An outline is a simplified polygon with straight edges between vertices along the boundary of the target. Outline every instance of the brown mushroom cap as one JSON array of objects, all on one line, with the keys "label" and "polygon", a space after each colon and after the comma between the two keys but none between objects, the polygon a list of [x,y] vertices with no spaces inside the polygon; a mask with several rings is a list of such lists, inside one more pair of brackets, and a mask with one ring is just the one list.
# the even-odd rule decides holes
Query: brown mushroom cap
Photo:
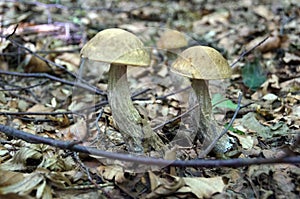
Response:
[{"label": "brown mushroom cap", "polygon": [[184,47],[188,45],[188,42],[185,36],[181,32],[174,30],[167,29],[163,34],[162,34],[157,42],[157,47],[161,49],[176,49]]},{"label": "brown mushroom cap", "polygon": [[96,61],[111,63],[128,65],[137,66],[148,66],[150,62],[150,58],[149,54],[141,41],[133,34],[129,32],[122,29],[114,28],[110,28],[112,29],[107,29],[100,32],[95,36],[91,40],[85,44],[80,53],[81,57]]},{"label": "brown mushroom cap", "polygon": [[172,71],[181,75],[194,79],[220,79],[229,78],[231,75],[231,69],[228,63],[224,57],[216,50],[210,47],[204,46],[195,46],[187,49],[183,51],[173,63],[171,67]]}]

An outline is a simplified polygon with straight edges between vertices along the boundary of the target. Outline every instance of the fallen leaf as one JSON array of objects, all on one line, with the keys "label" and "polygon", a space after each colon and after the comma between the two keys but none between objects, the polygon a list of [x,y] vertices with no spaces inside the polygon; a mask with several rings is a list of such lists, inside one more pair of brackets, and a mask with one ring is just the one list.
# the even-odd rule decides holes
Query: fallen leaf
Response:
[{"label": "fallen leaf", "polygon": [[101,176],[105,179],[110,181],[114,181],[113,180],[118,183],[122,183],[127,180],[125,176],[123,175],[125,174],[123,170],[120,167],[116,166],[103,166],[105,165],[97,167],[97,170],[100,176]]},{"label": "fallen leaf", "polygon": [[253,136],[245,135],[241,135],[231,132],[229,132],[229,134],[237,138],[243,149],[249,149],[253,148],[254,144],[254,138],[251,137]]},{"label": "fallen leaf", "polygon": [[149,172],[149,177],[151,185],[151,188],[152,192],[147,195],[146,198],[160,198],[164,196],[168,196],[177,192],[177,190],[184,186],[184,181],[182,178],[174,176],[168,175],[167,174],[165,178],[161,178],[157,176],[152,172]]},{"label": "fallen leaf", "polygon": [[192,177],[190,177],[183,178],[185,184],[186,185],[178,190],[179,193],[183,193],[190,192],[197,196],[197,198],[208,198],[212,197],[213,194],[218,193],[222,193],[225,187],[225,184],[221,177],[203,178],[205,177],[196,177],[190,178]]},{"label": "fallen leaf", "polygon": [[283,58],[283,61],[287,64],[291,63],[291,62],[295,63],[299,63],[300,61],[300,56],[297,56],[297,55],[286,52]]},{"label": "fallen leaf", "polygon": [[254,6],[253,11],[258,15],[264,18],[269,21],[273,19],[274,19],[274,15],[271,11],[271,10],[268,9],[266,5],[257,5],[259,6]]}]

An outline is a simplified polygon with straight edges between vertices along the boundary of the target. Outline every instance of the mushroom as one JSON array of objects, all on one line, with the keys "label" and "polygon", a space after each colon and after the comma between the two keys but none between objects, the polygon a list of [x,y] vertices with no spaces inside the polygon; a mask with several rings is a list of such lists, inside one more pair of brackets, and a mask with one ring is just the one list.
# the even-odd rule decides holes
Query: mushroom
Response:
[{"label": "mushroom", "polygon": [[188,42],[185,36],[181,32],[174,30],[166,29],[168,30],[164,31],[157,42],[157,47],[161,49],[169,50],[183,48],[181,47],[186,47],[188,44]]},{"label": "mushroom", "polygon": [[[193,123],[196,127],[197,134],[196,138],[203,142],[204,146],[209,145],[221,132],[221,128],[217,123],[213,116],[211,100],[209,92],[208,84],[208,80],[215,79],[220,79],[229,78],[231,75],[231,69],[225,58],[216,50],[210,47],[204,46],[195,46],[187,49],[183,51],[173,63],[171,67],[171,71],[183,76],[191,78],[191,85],[195,93],[196,98],[199,103],[199,107],[192,116]],[[219,155],[227,151],[231,146],[227,134],[219,140],[214,149],[214,152]]]},{"label": "mushroom", "polygon": [[118,127],[128,145],[128,150],[137,153],[141,153],[144,149],[142,143],[142,139],[151,138],[150,144],[153,146],[162,145],[162,142],[158,136],[158,135],[153,132],[147,119],[148,118],[142,118],[132,102],[129,86],[127,79],[127,65],[139,67],[144,66],[148,66],[150,62],[150,56],[143,44],[135,35],[122,29],[115,28],[107,29],[100,32],[87,43],[81,50],[81,57],[98,62],[103,62],[111,64],[108,74],[108,100],[110,105],[113,118],[115,123]]}]

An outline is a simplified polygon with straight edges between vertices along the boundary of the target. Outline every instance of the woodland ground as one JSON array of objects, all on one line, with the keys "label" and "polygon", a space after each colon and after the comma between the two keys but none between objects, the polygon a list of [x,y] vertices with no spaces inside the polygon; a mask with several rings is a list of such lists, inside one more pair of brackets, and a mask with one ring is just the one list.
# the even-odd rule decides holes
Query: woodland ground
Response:
[{"label": "woodland ground", "polygon": [[[276,158],[286,156],[299,156],[300,96],[300,8],[300,3],[296,0],[270,0],[220,1],[212,0],[174,1],[135,1],[57,0],[31,1],[1,0],[0,5],[1,42],[0,51],[0,123],[32,134],[65,141],[84,140],[82,144],[103,150],[122,153],[126,152],[123,138],[114,124],[106,97],[101,94],[107,90],[107,78],[105,70],[97,68],[95,63],[89,62],[80,70],[80,50],[86,42],[103,29],[115,27],[126,29],[138,36],[151,51],[151,66],[141,69],[133,68],[129,70],[128,77],[132,92],[137,95],[134,100],[140,112],[148,117],[156,131],[167,144],[180,129],[189,132],[189,126],[184,122],[188,120],[188,113],[171,122],[173,118],[190,110],[186,100],[192,91],[188,80],[175,75],[168,69],[180,51],[168,51],[157,48],[157,42],[166,28],[177,30],[184,34],[188,40],[189,46],[198,45],[210,46],[220,51],[233,67],[233,74],[230,79],[210,82],[210,87],[215,117],[224,128],[233,116],[238,104],[238,94],[242,92],[241,108],[228,133],[235,147],[225,155],[227,159],[242,158]],[[0,198],[180,198],[300,198],[300,171],[299,164],[285,164],[255,165],[240,167],[214,167],[210,168],[198,167],[168,167],[164,168],[142,167],[126,162],[111,160],[60,149],[43,144],[34,144],[0,133]],[[199,143],[192,147],[179,147],[162,156],[168,159],[193,160],[202,149]],[[161,155],[154,152],[146,155],[156,157]],[[255,46],[257,47],[245,55],[240,56],[245,52]],[[209,154],[208,159],[216,159],[215,154]],[[96,94],[90,85],[98,88]],[[73,74],[80,76],[83,80],[77,79]],[[261,45],[256,45],[267,37]],[[88,87],[79,86],[84,84]]]}]

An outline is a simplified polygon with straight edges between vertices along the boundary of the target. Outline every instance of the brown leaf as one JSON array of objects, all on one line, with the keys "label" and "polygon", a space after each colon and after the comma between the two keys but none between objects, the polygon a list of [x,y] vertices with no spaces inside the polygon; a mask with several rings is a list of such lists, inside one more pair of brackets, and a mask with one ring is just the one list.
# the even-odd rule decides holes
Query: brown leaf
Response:
[{"label": "brown leaf", "polygon": [[124,171],[120,168],[117,166],[99,166],[97,169],[98,172],[100,176],[101,176],[105,179],[110,181],[114,181],[113,180],[118,183],[122,183],[127,180],[125,176],[124,175]]},{"label": "brown leaf", "polygon": [[[259,46],[256,48],[259,50],[263,53],[264,53],[280,48],[281,44],[281,37],[276,33],[274,33],[265,41]],[[249,43],[247,44],[246,49],[250,49],[254,46],[258,44],[260,42],[265,38],[265,36],[263,37],[258,37],[253,40]]]},{"label": "brown leaf", "polygon": [[214,177],[210,178],[198,177],[187,177],[183,179],[185,183],[185,186],[179,189],[178,192],[181,193],[191,192],[197,196],[197,198],[208,198],[212,197],[213,194],[218,193],[222,193],[225,186],[225,184],[222,179],[222,177]]},{"label": "brown leaf", "polygon": [[161,178],[157,176],[152,172],[149,172],[149,176],[151,185],[151,188],[152,192],[147,195],[146,198],[161,198],[161,197],[170,195],[176,193],[178,189],[180,189],[183,185],[184,187],[184,181],[182,178],[174,176],[168,175],[166,175],[166,178]]}]

